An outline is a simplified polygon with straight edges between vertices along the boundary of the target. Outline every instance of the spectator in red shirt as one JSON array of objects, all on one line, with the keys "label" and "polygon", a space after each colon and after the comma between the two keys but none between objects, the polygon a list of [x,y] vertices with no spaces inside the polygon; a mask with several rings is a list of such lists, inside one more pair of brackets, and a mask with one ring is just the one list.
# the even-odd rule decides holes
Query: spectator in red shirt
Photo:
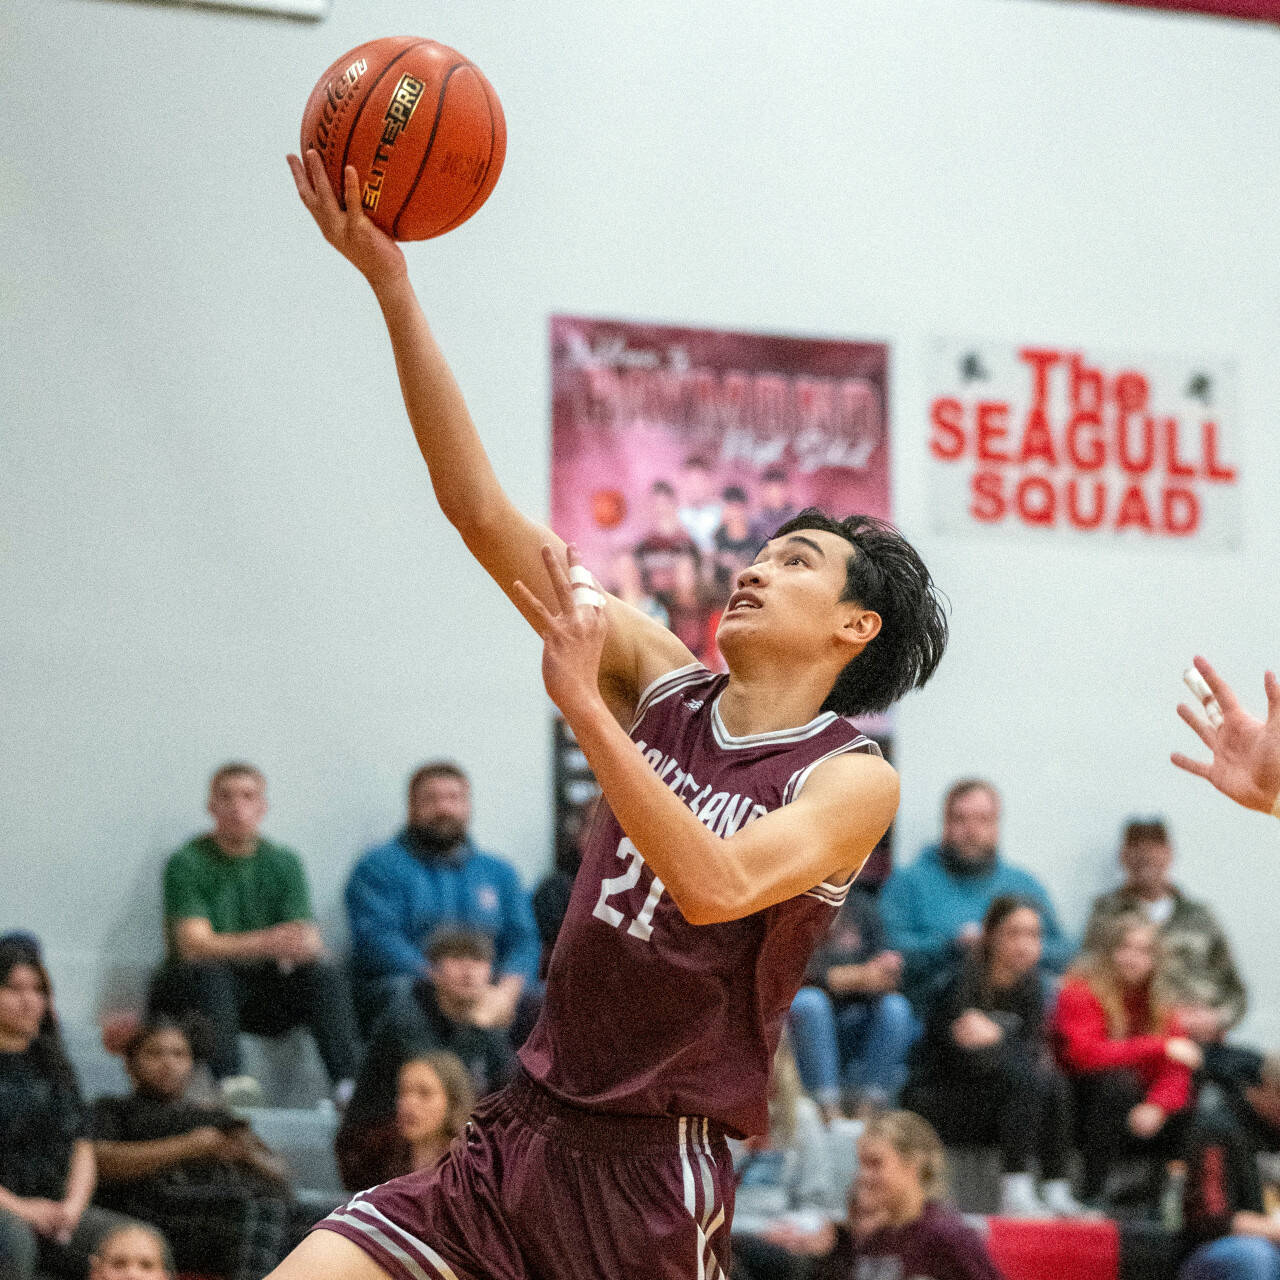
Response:
[{"label": "spectator in red shirt", "polygon": [[1100,1196],[1109,1167],[1118,1157],[1137,1155],[1165,1157],[1177,1151],[1192,1098],[1192,1073],[1202,1065],[1201,1049],[1183,1033],[1173,1014],[1160,1003],[1152,988],[1156,970],[1156,927],[1139,914],[1121,914],[1099,930],[1092,948],[1083,952],[1067,973],[1053,1018],[1058,1058],[1075,1085],[1083,1167],[1083,1194],[1087,1200]]}]

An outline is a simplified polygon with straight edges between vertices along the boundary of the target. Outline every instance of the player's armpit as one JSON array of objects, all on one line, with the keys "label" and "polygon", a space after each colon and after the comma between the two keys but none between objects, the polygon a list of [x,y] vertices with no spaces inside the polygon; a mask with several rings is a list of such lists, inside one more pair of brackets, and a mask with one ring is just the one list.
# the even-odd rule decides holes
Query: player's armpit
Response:
[{"label": "player's armpit", "polygon": [[690,923],[705,924],[737,919],[807,891],[823,881],[841,885],[860,869],[893,820],[899,801],[898,773],[880,757],[859,753],[835,757],[816,768],[794,801],[759,818],[729,838],[718,841],[712,865],[676,889],[667,883],[677,904]]}]

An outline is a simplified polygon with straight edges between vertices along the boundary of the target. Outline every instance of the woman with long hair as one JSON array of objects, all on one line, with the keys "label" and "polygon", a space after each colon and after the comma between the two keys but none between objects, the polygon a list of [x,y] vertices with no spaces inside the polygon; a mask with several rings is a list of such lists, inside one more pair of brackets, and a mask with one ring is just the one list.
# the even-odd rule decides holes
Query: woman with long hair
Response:
[{"label": "woman with long hair", "polygon": [[445,1051],[432,1051],[412,1058],[402,1066],[398,1075],[395,1124],[399,1147],[399,1158],[384,1177],[432,1167],[462,1133],[476,1100],[474,1085],[463,1063],[454,1055]]},{"label": "woman with long hair", "polygon": [[124,1220],[91,1204],[97,1173],[92,1146],[87,1137],[85,1115],[73,1069],[67,1059],[54,1013],[52,986],[35,946],[23,940],[0,941],[0,1273],[8,1280],[29,1280],[38,1270],[83,1277],[95,1246],[105,1234]]},{"label": "woman with long hair", "polygon": [[1157,927],[1138,914],[1120,914],[1099,929],[1094,942],[1071,966],[1060,992],[1053,1023],[1059,1060],[1075,1086],[1085,1198],[1101,1194],[1109,1167],[1118,1156],[1136,1154],[1162,1158],[1177,1152],[1192,1096],[1192,1073],[1202,1065],[1202,1051],[1181,1030],[1174,1014],[1161,1004],[1156,989]]},{"label": "woman with long hair", "polygon": [[166,1015],[152,1015],[135,1030],[124,1047],[125,1063],[134,1087],[129,1096],[100,1099],[92,1108],[91,1127],[101,1178],[100,1199],[109,1206],[160,1228],[171,1243],[180,1272],[216,1272],[233,1280],[257,1280],[278,1263],[292,1243],[293,1202],[284,1167],[241,1118],[225,1108],[190,1102],[186,1097],[196,1057],[193,1043],[203,1049],[200,1023],[191,1027]]},{"label": "woman with long hair", "polygon": [[[1072,1145],[1071,1089],[1054,1062],[1047,1030],[1047,998],[1040,974],[1041,922],[1036,902],[1016,895],[1000,895],[992,901],[984,917],[981,937],[954,978],[941,991],[926,1017],[926,1030],[904,1096],[904,1104],[929,1119],[946,1141],[959,1145],[996,1145],[1003,1155],[1000,1214],[1015,1217],[1078,1216],[1086,1211],[1073,1197],[1067,1177]],[[1038,1193],[1031,1170],[1035,1160],[1043,1182]]]},{"label": "woman with long hair", "polygon": [[393,1119],[371,1126],[358,1144],[338,1149],[345,1184],[351,1189],[365,1189],[417,1170],[431,1168],[463,1131],[476,1102],[476,1089],[469,1071],[458,1055],[442,1050],[415,1052],[400,1066],[396,1078],[395,1109]]},{"label": "woman with long hair", "polygon": [[843,1280],[862,1275],[927,1276],[934,1280],[1003,1280],[981,1239],[957,1211],[941,1203],[945,1192],[945,1158],[941,1140],[927,1121],[910,1112],[898,1110],[879,1114],[868,1121],[858,1142],[858,1171],[849,1206],[849,1223],[805,1233],[797,1231],[788,1243],[793,1252],[820,1258],[813,1272],[814,1280]]}]

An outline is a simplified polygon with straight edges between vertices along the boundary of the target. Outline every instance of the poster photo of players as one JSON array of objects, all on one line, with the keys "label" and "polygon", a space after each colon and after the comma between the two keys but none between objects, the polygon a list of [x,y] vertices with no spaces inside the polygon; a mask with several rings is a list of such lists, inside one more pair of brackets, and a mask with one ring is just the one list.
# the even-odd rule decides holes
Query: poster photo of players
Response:
[{"label": "poster photo of players", "polygon": [[[780,525],[810,504],[839,515],[857,511],[890,519],[888,347],[883,343],[754,334],[556,315],[550,325],[552,409],[551,523],[609,590],[670,626],[699,660],[716,671],[724,668],[713,637],[737,575]],[[571,844],[595,790],[592,778],[564,725],[556,725],[556,757],[558,839]],[[885,723],[860,725],[888,747]]]},{"label": "poster photo of players", "polygon": [[700,660],[713,669],[722,669],[713,634],[735,578],[779,525],[811,503],[832,511],[890,516],[886,345],[879,343],[771,336],[559,316],[551,321],[553,419],[551,521],[609,590],[668,624]]}]

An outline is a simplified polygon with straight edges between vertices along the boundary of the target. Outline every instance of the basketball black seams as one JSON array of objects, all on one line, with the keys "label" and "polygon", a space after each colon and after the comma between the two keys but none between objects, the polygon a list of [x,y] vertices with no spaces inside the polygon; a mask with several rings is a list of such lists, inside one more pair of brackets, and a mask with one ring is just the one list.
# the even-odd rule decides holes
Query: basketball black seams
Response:
[{"label": "basketball black seams", "polygon": [[421,39],[407,46],[393,57],[380,72],[363,95],[348,130],[341,165],[336,176],[339,203],[345,210],[345,172],[354,135],[360,118],[375,89],[398,62],[414,49],[432,43],[429,39]]},{"label": "basketball black seams", "polygon": [[443,111],[445,98],[450,81],[455,72],[461,68],[472,66],[465,60],[461,60],[449,66],[442,80],[430,134],[416,175],[392,223],[392,236],[398,237],[399,222],[405,210],[411,202],[424,173],[433,148]]},{"label": "basketball black seams", "polygon": [[491,92],[483,82],[481,75],[481,84],[490,121],[490,139],[488,155],[472,198],[455,219],[443,228],[438,234],[443,234],[455,228],[468,218],[478,204],[483,202],[482,198],[488,174],[493,162],[496,130]]}]

